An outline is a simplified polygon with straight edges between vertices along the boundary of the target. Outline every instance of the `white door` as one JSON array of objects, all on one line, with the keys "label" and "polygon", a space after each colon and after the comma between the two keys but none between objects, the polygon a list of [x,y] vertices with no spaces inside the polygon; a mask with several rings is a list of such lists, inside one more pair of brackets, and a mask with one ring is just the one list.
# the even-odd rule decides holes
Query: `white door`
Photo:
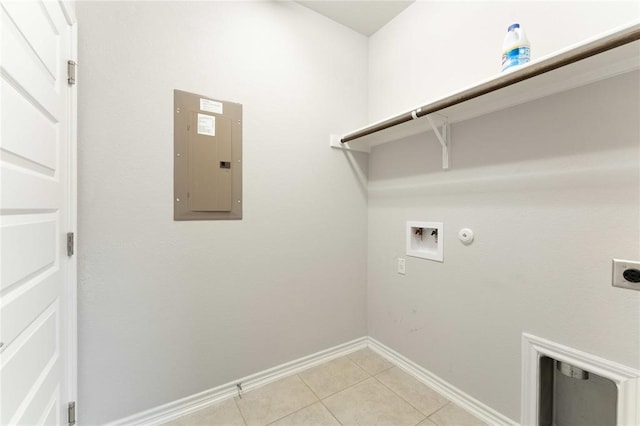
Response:
[{"label": "white door", "polygon": [[10,1],[0,0],[0,180],[0,278],[0,425],[67,424],[67,406],[75,395],[76,368],[75,363],[75,259],[67,256],[66,234],[75,229],[75,89],[69,86],[67,79],[67,62],[74,55],[76,34],[72,11],[57,1],[28,0]]}]

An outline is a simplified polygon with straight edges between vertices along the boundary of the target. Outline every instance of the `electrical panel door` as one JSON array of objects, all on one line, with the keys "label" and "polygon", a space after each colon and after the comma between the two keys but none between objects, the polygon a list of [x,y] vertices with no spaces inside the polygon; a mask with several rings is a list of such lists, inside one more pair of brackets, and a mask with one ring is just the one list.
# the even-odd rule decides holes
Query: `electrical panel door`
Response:
[{"label": "electrical panel door", "polygon": [[174,220],[205,220],[242,219],[242,158],[242,104],[216,100],[195,94],[174,90]]}]

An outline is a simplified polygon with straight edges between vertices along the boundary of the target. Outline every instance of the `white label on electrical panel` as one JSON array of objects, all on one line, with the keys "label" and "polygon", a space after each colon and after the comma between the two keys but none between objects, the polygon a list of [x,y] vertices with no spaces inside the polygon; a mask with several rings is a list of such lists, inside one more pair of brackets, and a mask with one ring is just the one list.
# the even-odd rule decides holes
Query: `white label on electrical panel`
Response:
[{"label": "white label on electrical panel", "polygon": [[215,136],[215,117],[213,116],[202,114],[198,114],[197,121],[197,133],[201,135]]},{"label": "white label on electrical panel", "polygon": [[200,101],[200,110],[203,111],[212,112],[218,114],[223,114],[223,104],[220,102],[215,101],[201,98]]}]

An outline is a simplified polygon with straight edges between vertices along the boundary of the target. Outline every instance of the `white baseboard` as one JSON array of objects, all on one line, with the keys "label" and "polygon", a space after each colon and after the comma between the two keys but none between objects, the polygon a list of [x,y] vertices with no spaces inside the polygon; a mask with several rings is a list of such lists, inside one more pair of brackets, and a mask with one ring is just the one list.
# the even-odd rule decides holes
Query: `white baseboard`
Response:
[{"label": "white baseboard", "polygon": [[242,383],[243,392],[249,391],[280,379],[297,373],[330,360],[367,347],[368,343],[368,337],[363,337],[278,366],[187,397],[147,410],[107,424],[109,426],[158,425],[202,409],[237,395],[237,384]]},{"label": "white baseboard", "polygon": [[488,424],[493,425],[507,425],[511,426],[518,425],[518,423],[500,413],[479,401],[408,359],[369,336],[368,343],[370,348],[396,365],[423,383],[436,391],[454,403]]},{"label": "white baseboard", "polygon": [[352,352],[368,347],[393,363],[423,383],[441,394],[457,405],[463,408],[478,418],[491,425],[506,425],[513,426],[517,423],[468,395],[440,378],[374,339],[369,337],[363,337],[281,365],[175,401],[150,409],[107,424],[109,426],[158,425],[192,413],[237,395],[237,383],[242,383],[243,393],[339,357],[344,356]]}]

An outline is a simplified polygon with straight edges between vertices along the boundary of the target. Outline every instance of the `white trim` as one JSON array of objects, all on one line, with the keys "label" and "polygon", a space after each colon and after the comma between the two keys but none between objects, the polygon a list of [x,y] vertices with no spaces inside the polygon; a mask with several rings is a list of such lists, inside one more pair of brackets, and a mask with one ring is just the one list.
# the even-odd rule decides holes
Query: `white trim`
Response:
[{"label": "white trim", "polygon": [[500,413],[472,397],[429,371],[412,361],[406,358],[373,338],[369,337],[369,347],[380,355],[387,359],[421,382],[433,389],[454,403],[467,411],[476,417],[490,425],[518,425],[518,423]]},{"label": "white trim", "polygon": [[354,340],[278,366],[228,383],[145,411],[107,424],[109,426],[157,425],[194,412],[235,396],[237,392],[236,383],[242,383],[243,391],[249,391],[280,379],[297,373],[325,362],[367,347],[368,337],[362,337]]},{"label": "white trim", "polygon": [[75,12],[75,0],[58,0],[59,4],[64,16],[67,22],[71,27],[77,23],[77,18]]},{"label": "white trim", "polygon": [[522,425],[537,425],[538,421],[539,361],[542,356],[547,356],[557,360],[565,362],[613,381],[618,389],[617,408],[617,425],[640,425],[640,375],[640,371],[563,345],[525,333],[522,334],[522,386],[521,419]]},{"label": "white trim", "polygon": [[[249,391],[331,360],[368,347],[420,381],[487,424],[517,426],[517,422],[500,413],[376,340],[370,337],[360,338],[228,383],[130,416],[107,424],[107,426],[158,425],[192,413],[237,395],[236,383],[242,383],[243,391]],[[524,333],[523,337],[522,404],[522,426],[537,425],[537,391],[538,387],[537,366],[541,355],[549,356],[555,359],[566,362],[614,381],[618,388],[617,424],[621,426],[640,425],[640,409],[638,402],[640,395],[640,371],[570,348]]]},{"label": "white trim", "polygon": [[242,383],[243,392],[249,391],[331,360],[368,347],[414,377],[421,382],[430,387],[473,415],[491,425],[505,425],[514,426],[519,424],[477,400],[430,372],[384,345],[371,337],[363,337],[346,343],[281,365],[175,401],[153,408],[107,424],[109,426],[158,425],[192,413],[237,395],[236,383]]},{"label": "white trim", "polygon": [[[68,264],[67,271],[67,297],[66,322],[68,339],[67,346],[67,369],[68,395],[64,395],[68,401],[78,401],[78,360],[77,317],[77,258],[78,254],[77,245],[77,211],[77,172],[77,145],[78,123],[77,94],[77,84],[69,86],[69,106],[68,135],[69,139],[68,154],[68,171],[69,177],[68,200],[68,219],[67,228],[64,232],[73,232],[75,237],[75,254],[67,259]],[[70,23],[70,58],[63,59],[77,61],[78,55],[78,25],[75,19],[75,15],[72,15],[72,23]],[[59,3],[65,12],[65,16],[69,19],[69,13],[73,14],[73,9],[66,3]],[[76,418],[78,418],[78,406],[76,402]]]}]

